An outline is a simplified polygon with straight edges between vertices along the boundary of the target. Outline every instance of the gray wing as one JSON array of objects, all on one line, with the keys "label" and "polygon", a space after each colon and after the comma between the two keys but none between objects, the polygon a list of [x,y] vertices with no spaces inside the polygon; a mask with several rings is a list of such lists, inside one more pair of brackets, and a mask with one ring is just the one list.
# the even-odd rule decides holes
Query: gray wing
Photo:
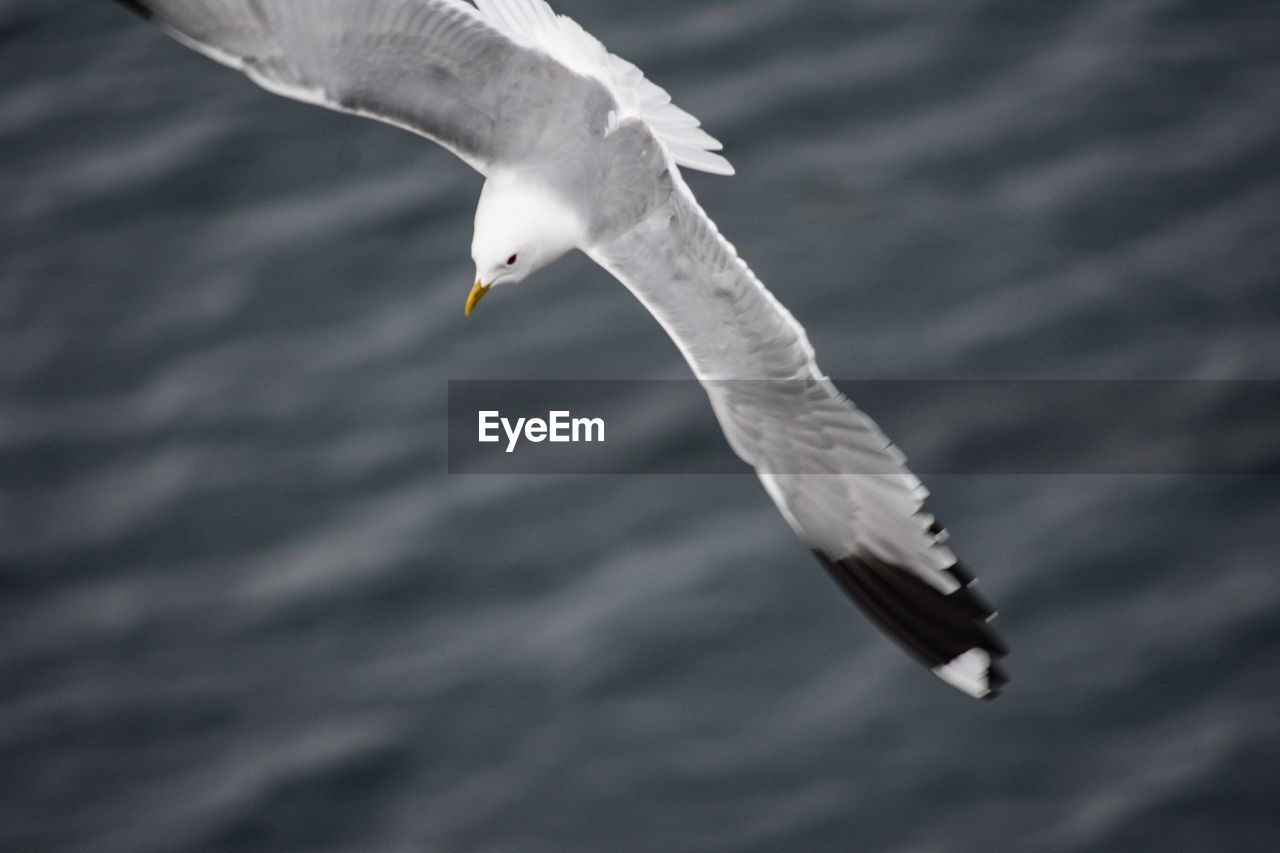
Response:
[{"label": "gray wing", "polygon": [[587,144],[587,129],[606,120],[610,106],[604,87],[577,75],[539,51],[520,46],[488,24],[473,6],[458,0],[118,0],[188,46],[247,75],[264,88],[290,98],[380,120],[419,133],[445,146],[482,174],[509,161],[537,159],[541,147],[561,158],[576,141],[559,132],[551,139],[545,128],[582,128],[581,144]]},{"label": "gray wing", "polygon": [[698,205],[678,174],[643,143],[644,130],[631,126],[635,141],[605,183],[605,191],[629,203],[610,212],[587,254],[622,281],[666,329],[707,391],[720,424],[735,452],[753,467],[784,517],[832,576],[876,622],[944,680],[977,697],[995,696],[1006,679],[996,662],[1007,650],[987,621],[995,614],[970,586],[973,579],[943,542],[946,533],[922,507],[927,491],[905,466],[905,459],[870,418],[844,397],[820,371],[804,330],[743,263]]}]

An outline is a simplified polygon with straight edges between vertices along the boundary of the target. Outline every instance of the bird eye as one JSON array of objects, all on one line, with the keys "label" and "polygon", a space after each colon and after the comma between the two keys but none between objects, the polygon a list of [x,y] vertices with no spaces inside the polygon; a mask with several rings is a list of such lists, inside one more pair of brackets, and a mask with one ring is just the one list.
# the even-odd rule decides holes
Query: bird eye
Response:
[{"label": "bird eye", "polygon": [[518,258],[517,254],[513,254],[507,259],[506,264],[508,266],[512,266],[516,263]]}]

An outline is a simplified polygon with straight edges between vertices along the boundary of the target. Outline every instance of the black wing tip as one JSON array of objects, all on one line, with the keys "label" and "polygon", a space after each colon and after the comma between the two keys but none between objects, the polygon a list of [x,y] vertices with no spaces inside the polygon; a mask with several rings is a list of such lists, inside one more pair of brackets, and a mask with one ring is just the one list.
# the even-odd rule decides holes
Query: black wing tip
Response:
[{"label": "black wing tip", "polygon": [[154,11],[144,3],[137,0],[115,0],[118,4],[131,11],[140,17],[146,20],[152,20],[154,17]]},{"label": "black wing tip", "polygon": [[1008,682],[1007,674],[996,662],[1007,654],[1009,648],[988,623],[996,613],[970,586],[974,575],[958,564],[947,571],[961,586],[946,595],[908,570],[890,564],[864,551],[836,560],[815,549],[815,556],[842,589],[891,637],[946,682],[969,694],[982,699],[994,699]]},{"label": "black wing tip", "polygon": [[987,680],[988,680],[988,692],[980,698],[985,701],[989,701],[998,697],[1003,691],[1003,689],[1008,682],[1008,677],[1003,667],[994,662],[989,665]]}]

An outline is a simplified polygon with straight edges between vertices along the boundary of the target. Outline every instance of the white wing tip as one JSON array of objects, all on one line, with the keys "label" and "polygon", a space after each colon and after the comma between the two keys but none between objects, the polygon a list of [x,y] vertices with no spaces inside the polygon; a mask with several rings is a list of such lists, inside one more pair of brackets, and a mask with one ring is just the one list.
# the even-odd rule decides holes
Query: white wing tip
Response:
[{"label": "white wing tip", "polygon": [[985,649],[975,647],[968,650],[945,664],[932,668],[933,673],[952,686],[976,698],[987,699],[997,696],[1004,682],[997,671],[993,673],[991,656]]}]

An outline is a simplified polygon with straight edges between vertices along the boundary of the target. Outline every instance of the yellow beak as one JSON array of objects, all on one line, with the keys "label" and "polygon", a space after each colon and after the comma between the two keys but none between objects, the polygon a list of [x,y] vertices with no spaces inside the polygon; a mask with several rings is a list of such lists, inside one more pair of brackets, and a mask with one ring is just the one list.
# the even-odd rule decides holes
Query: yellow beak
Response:
[{"label": "yellow beak", "polygon": [[471,290],[465,306],[465,315],[469,317],[473,309],[486,294],[491,289],[491,285],[484,285],[481,280],[477,279]]}]

